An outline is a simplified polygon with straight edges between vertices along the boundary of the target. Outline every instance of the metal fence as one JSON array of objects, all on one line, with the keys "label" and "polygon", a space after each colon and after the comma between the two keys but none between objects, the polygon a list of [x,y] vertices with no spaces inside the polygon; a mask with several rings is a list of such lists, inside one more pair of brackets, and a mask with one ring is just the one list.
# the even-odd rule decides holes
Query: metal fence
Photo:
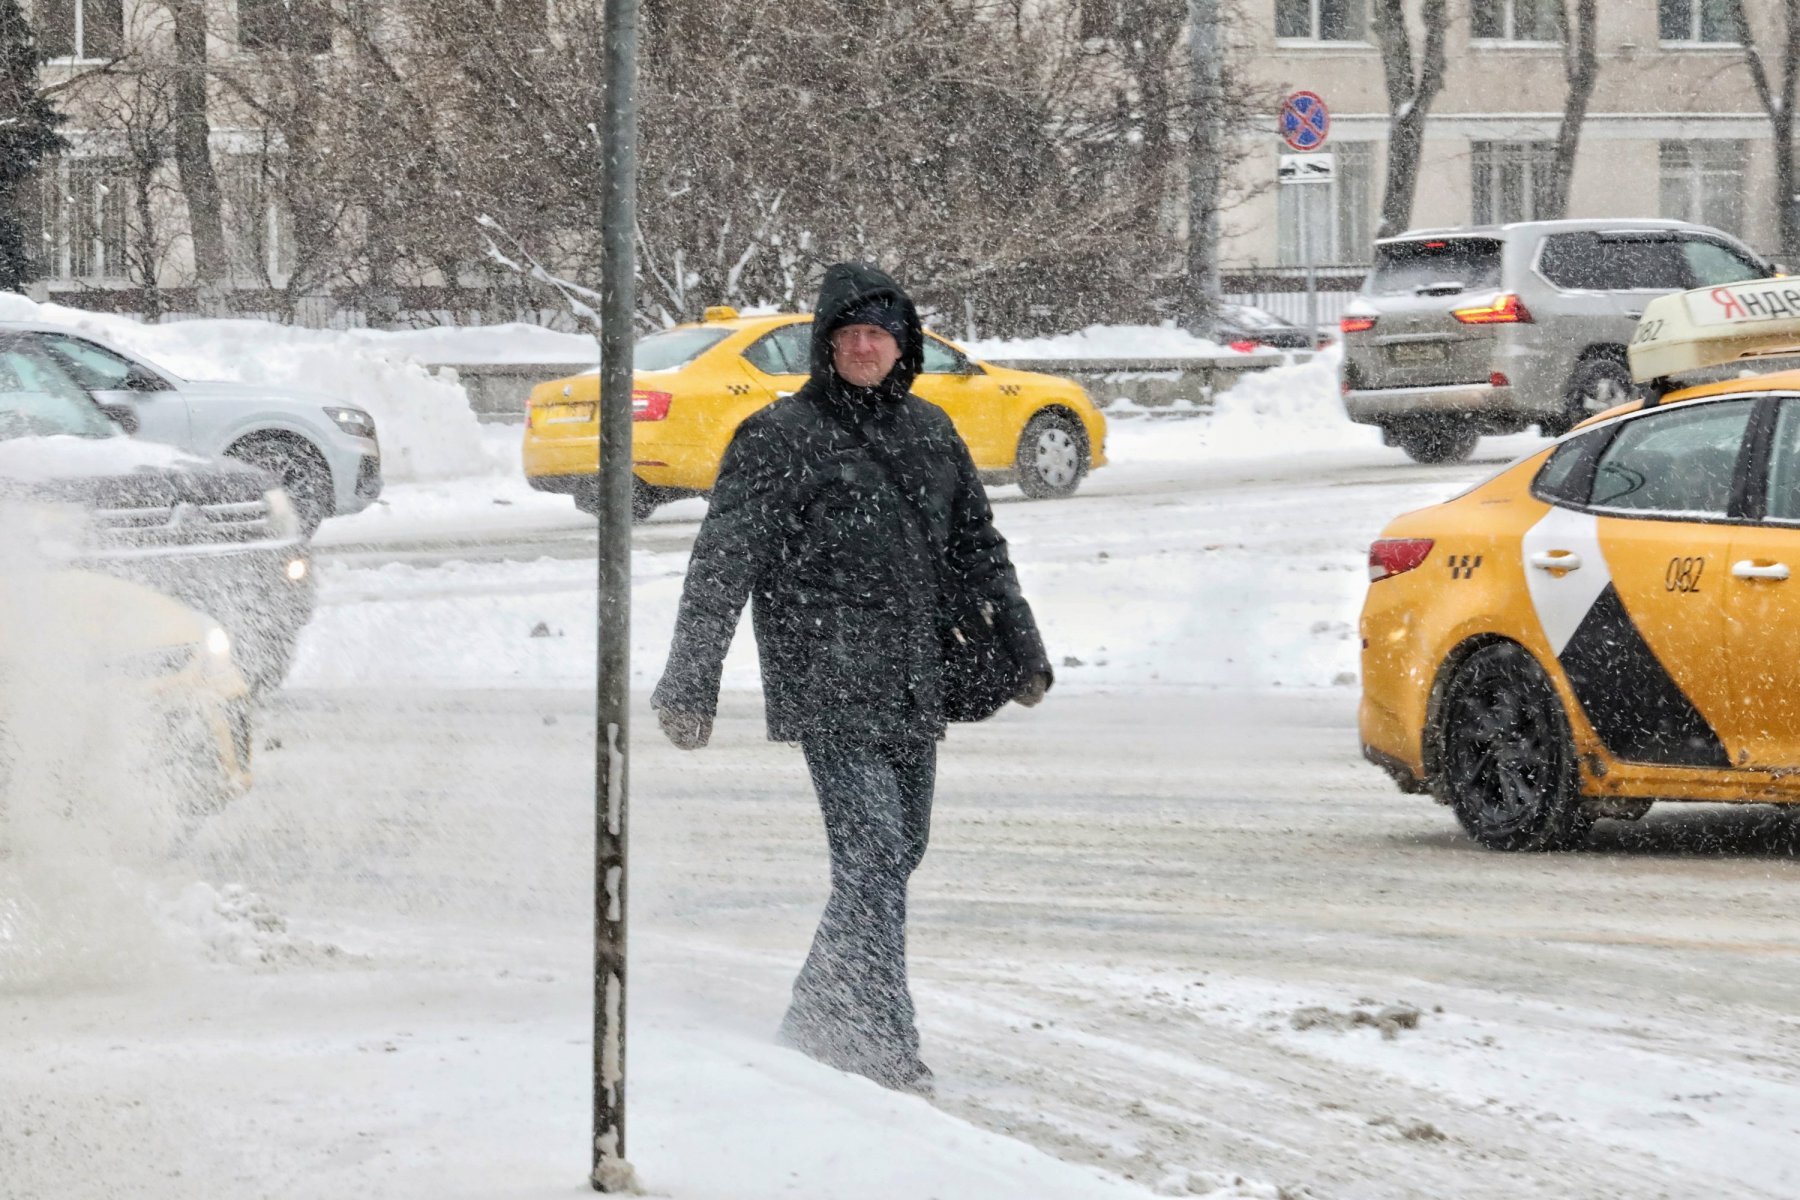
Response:
[{"label": "metal fence", "polygon": [[[1303,323],[1307,316],[1306,272],[1304,268],[1291,266],[1253,267],[1225,272],[1221,281],[1223,294],[1227,302],[1254,306],[1290,322]],[[1360,289],[1368,268],[1361,264],[1330,264],[1315,268],[1318,293],[1318,314],[1321,325],[1335,325],[1352,296]]]}]

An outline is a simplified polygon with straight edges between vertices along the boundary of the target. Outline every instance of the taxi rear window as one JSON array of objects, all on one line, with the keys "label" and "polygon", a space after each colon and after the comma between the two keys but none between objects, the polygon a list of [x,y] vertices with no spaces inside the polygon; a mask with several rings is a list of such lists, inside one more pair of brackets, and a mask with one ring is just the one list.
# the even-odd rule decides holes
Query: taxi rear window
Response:
[{"label": "taxi rear window", "polygon": [[696,328],[678,328],[648,335],[638,340],[634,348],[634,369],[640,371],[654,371],[678,368],[686,365],[729,335],[729,329],[700,327]]},{"label": "taxi rear window", "polygon": [[1421,239],[1384,243],[1376,246],[1374,263],[1366,288],[1367,295],[1412,295],[1423,289],[1441,285],[1460,285],[1464,291],[1495,287],[1500,285],[1502,243],[1496,239],[1459,237]]}]

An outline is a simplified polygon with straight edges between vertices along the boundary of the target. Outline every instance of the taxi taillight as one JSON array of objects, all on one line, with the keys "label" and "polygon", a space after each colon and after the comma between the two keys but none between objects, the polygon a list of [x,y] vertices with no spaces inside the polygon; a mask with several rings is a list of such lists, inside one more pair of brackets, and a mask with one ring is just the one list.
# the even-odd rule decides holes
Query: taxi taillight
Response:
[{"label": "taxi taillight", "polygon": [[671,393],[656,391],[634,390],[632,394],[632,412],[634,421],[658,421],[666,419],[669,413],[673,398]]},{"label": "taxi taillight", "polygon": [[1424,563],[1434,545],[1434,539],[1380,539],[1371,544],[1368,562],[1370,581],[1377,581],[1415,569]]},{"label": "taxi taillight", "polygon": [[1377,322],[1377,318],[1373,316],[1355,315],[1343,316],[1340,322],[1340,332],[1345,334],[1365,332],[1374,328]]},{"label": "taxi taillight", "polygon": [[1472,324],[1533,323],[1533,317],[1516,294],[1507,293],[1499,296],[1489,304],[1453,309],[1452,315],[1459,323]]}]

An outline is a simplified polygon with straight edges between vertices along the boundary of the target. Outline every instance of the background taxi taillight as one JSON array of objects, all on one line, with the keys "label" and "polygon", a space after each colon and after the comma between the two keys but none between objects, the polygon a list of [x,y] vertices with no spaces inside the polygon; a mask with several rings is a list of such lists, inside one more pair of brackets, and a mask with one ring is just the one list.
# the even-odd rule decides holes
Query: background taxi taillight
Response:
[{"label": "background taxi taillight", "polygon": [[1489,304],[1464,307],[1452,310],[1452,316],[1461,323],[1479,325],[1521,323],[1533,323],[1533,317],[1516,294],[1506,293],[1497,297]]},{"label": "background taxi taillight", "polygon": [[1368,562],[1370,581],[1377,581],[1415,569],[1424,563],[1434,545],[1434,539],[1380,539],[1371,544]]},{"label": "background taxi taillight", "polygon": [[666,419],[669,413],[673,397],[671,393],[657,391],[637,390],[632,391],[632,412],[634,421],[658,421]]}]

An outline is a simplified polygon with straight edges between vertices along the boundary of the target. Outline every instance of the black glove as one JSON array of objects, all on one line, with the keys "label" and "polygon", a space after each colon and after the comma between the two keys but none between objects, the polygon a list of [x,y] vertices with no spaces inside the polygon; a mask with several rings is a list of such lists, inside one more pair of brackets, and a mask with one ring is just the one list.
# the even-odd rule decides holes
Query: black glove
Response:
[{"label": "black glove", "polygon": [[1051,684],[1051,676],[1042,672],[1037,672],[1027,681],[1013,698],[1015,702],[1025,707],[1033,707],[1043,699]]},{"label": "black glove", "polygon": [[713,724],[712,716],[704,714],[679,712],[658,708],[656,712],[663,732],[677,748],[688,751],[700,749],[708,744]]}]

